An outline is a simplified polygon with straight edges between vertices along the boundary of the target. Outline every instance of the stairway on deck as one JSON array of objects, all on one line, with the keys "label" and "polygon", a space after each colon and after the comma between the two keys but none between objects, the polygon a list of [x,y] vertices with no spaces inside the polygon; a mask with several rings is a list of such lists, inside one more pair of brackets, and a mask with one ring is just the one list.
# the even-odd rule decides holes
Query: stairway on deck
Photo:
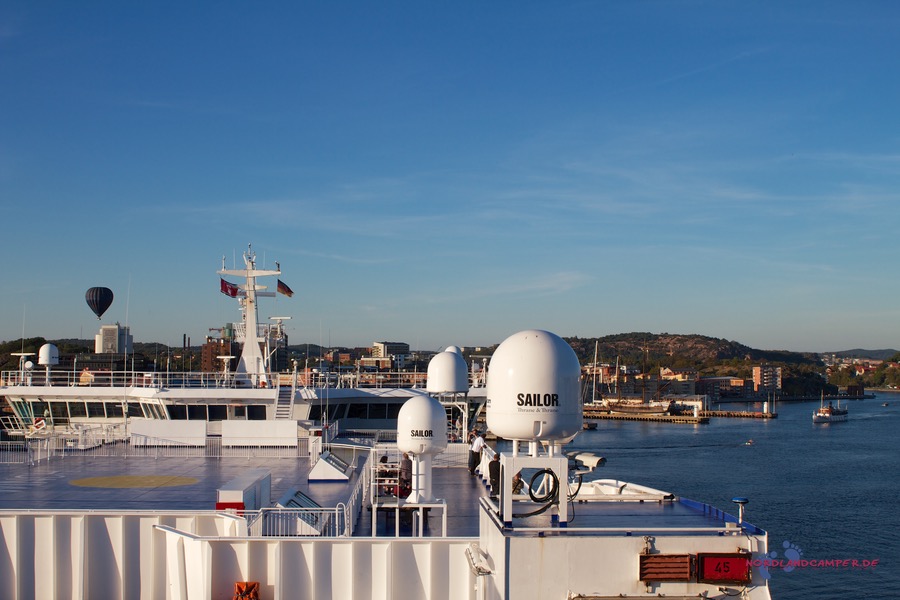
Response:
[{"label": "stairway on deck", "polygon": [[285,385],[279,387],[275,413],[275,419],[291,419],[292,408],[293,386]]}]

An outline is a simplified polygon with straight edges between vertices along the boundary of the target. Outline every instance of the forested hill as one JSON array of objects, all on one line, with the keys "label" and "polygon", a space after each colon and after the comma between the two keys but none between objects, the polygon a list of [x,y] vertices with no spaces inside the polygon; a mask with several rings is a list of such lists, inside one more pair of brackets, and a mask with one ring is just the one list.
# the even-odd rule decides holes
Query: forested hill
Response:
[{"label": "forested hill", "polygon": [[855,349],[831,352],[823,353],[827,355],[833,355],[839,358],[862,358],[878,360],[890,360],[899,352],[894,349],[888,349],[870,350],[857,348]]},{"label": "forested hill", "polygon": [[693,334],[681,334],[634,332],[611,335],[597,338],[566,338],[583,364],[592,362],[596,343],[599,362],[614,363],[618,358],[621,364],[640,365],[645,359],[649,364],[670,367],[689,367],[700,368],[711,363],[730,362],[777,363],[801,365],[820,365],[818,354],[754,349],[734,341]]}]

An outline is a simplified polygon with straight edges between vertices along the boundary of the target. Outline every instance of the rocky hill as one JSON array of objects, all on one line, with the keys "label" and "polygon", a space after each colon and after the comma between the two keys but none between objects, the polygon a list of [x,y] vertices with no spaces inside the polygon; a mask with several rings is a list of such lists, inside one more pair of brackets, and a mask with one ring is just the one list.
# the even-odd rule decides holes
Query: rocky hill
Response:
[{"label": "rocky hill", "polygon": [[598,338],[566,338],[567,342],[572,346],[583,363],[592,362],[596,342],[598,350],[598,357],[601,362],[615,362],[616,358],[628,364],[640,364],[644,361],[665,366],[695,366],[724,361],[774,362],[792,364],[819,364],[818,354],[754,349],[734,341],[693,334],[681,334],[634,332],[606,336]]}]

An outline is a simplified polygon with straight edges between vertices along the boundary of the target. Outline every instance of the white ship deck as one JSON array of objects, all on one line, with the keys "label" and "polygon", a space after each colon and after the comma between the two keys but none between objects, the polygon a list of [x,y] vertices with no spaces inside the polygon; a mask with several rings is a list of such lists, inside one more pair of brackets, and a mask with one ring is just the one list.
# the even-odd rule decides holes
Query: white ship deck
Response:
[{"label": "white ship deck", "polygon": [[[595,489],[594,501],[571,503],[566,527],[554,526],[550,512],[502,524],[484,480],[461,467],[433,468],[433,496],[446,501],[446,536],[442,536],[442,510],[432,511],[422,527],[425,540],[416,536],[410,510],[402,514],[397,538],[396,511],[380,509],[374,537],[368,497],[363,502],[350,537],[264,536],[247,529],[244,519],[214,512],[217,490],[249,470],[264,469],[270,473],[272,502],[297,486],[324,509],[347,502],[364,470],[362,454],[348,482],[309,482],[310,466],[307,458],[95,457],[88,452],[33,464],[0,464],[0,597],[204,598],[229,596],[233,582],[255,580],[261,583],[261,598],[286,598],[285,589],[319,598],[478,598],[559,597],[566,590],[581,590],[595,598],[634,597],[694,598],[703,590],[712,590],[708,597],[717,599],[719,586],[734,595],[740,587],[691,583],[648,583],[638,579],[638,557],[648,552],[666,555],[695,555],[701,552],[733,552],[741,546],[758,558],[765,555],[765,533],[748,524],[738,528],[733,517],[706,506],[673,498],[624,501],[628,493],[615,498],[617,481],[603,493]],[[756,575],[746,597],[768,600],[768,587]],[[522,501],[516,511],[529,511],[538,505]]]}]

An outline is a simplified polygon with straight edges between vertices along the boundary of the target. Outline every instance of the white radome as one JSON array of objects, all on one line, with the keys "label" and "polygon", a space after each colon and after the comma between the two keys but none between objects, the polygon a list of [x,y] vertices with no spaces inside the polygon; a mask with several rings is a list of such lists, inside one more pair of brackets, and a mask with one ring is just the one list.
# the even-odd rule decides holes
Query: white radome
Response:
[{"label": "white radome", "polygon": [[572,348],[556,334],[541,330],[527,330],[512,335],[500,344],[490,360],[487,384],[487,425],[491,432],[504,439],[526,441],[568,441],[582,430],[583,414],[580,393],[580,364]]},{"label": "white radome", "polygon": [[461,354],[453,352],[448,350],[437,354],[430,360],[428,365],[426,389],[430,393],[438,394],[443,393],[466,393],[469,388],[467,366]]},{"label": "white radome", "polygon": [[397,432],[397,446],[400,451],[416,455],[434,455],[443,452],[447,446],[447,419],[445,410],[438,400],[423,394],[417,394],[406,401],[401,408],[398,415]]}]

